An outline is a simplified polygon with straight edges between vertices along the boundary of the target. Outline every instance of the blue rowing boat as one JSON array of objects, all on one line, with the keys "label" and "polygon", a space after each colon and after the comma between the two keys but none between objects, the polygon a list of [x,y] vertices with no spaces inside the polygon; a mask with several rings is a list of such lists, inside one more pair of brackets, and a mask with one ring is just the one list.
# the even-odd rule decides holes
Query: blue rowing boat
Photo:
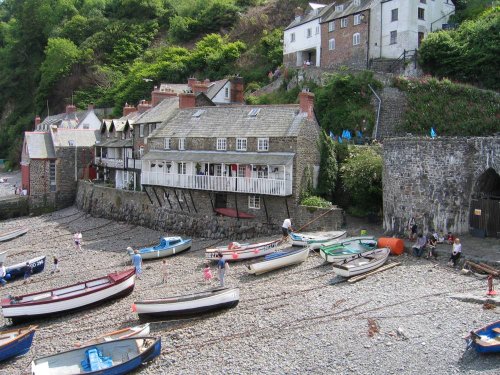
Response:
[{"label": "blue rowing boat", "polygon": [[14,357],[19,356],[25,354],[30,350],[35,332],[38,326],[30,326],[25,328],[9,330],[0,332],[0,362],[8,359]]},{"label": "blue rowing boat", "polygon": [[119,375],[128,373],[138,368],[143,364],[152,360],[160,354],[161,350],[161,338],[151,337],[143,337],[139,338],[133,338],[121,339],[83,347],[41,358],[33,360],[31,375],[70,374],[75,375],[80,374]]},{"label": "blue rowing boat", "polygon": [[[191,247],[192,239],[184,239],[178,236],[173,236],[171,237],[164,237],[160,238],[160,243],[156,246],[144,248],[139,249],[139,253],[143,260],[148,259],[154,259],[173,255],[189,249]],[[128,248],[127,251],[130,256],[134,255],[132,248]]]},{"label": "blue rowing boat", "polygon": [[479,353],[485,353],[483,354],[494,353],[500,353],[500,320],[486,326],[476,330],[470,332],[470,335],[466,339],[468,343],[468,348],[472,347]]},{"label": "blue rowing boat", "polygon": [[31,268],[31,274],[36,274],[42,272],[44,269],[45,264],[46,256],[41,256],[7,267],[6,268],[6,280],[13,280],[20,277],[24,277],[25,271],[26,263],[29,263],[29,267]]}]

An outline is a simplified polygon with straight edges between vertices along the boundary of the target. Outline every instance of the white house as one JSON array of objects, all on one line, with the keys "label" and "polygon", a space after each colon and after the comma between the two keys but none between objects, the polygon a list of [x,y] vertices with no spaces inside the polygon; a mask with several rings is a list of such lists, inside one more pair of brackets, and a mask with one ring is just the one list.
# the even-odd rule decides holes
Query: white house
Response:
[{"label": "white house", "polygon": [[332,5],[309,3],[305,15],[300,7],[296,9],[294,21],[284,30],[284,63],[288,66],[303,66],[307,61],[313,66],[321,66],[321,32],[320,21],[323,16],[331,9]]}]

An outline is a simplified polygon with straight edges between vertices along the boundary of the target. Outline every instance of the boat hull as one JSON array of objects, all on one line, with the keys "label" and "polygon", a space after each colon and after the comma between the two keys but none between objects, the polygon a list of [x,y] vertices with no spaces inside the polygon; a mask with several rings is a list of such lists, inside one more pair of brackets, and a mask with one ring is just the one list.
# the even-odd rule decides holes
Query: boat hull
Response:
[{"label": "boat hull", "polygon": [[320,248],[324,244],[336,240],[345,239],[347,232],[345,231],[338,231],[332,232],[329,236],[328,234],[323,236],[306,235],[306,234],[302,235],[298,233],[291,233],[290,235],[292,239],[292,245],[297,246],[309,246],[312,250],[316,250]]},{"label": "boat hull", "polygon": [[305,261],[309,255],[310,248],[305,248],[305,249],[297,251],[291,253],[274,259],[266,260],[248,265],[248,273],[258,275],[292,265],[299,264]]},{"label": "boat hull", "polygon": [[222,293],[210,295],[206,297],[198,299],[185,300],[177,302],[169,302],[166,298],[162,304],[162,300],[135,302],[135,309],[141,319],[149,318],[188,316],[196,315],[213,311],[235,307],[239,302],[239,289],[233,288]]},{"label": "boat hull", "polygon": [[[36,328],[33,328],[25,334],[23,334],[6,344],[0,347],[0,362],[14,357],[26,354],[30,349],[32,344],[33,338],[35,334]],[[2,333],[0,331],[0,336]]]},{"label": "boat hull", "polygon": [[[26,261],[12,266],[6,267],[6,274],[10,276],[8,276],[8,280],[13,280],[24,276],[24,272],[23,268],[25,267]],[[30,265],[32,271],[32,275],[40,273],[44,270],[46,258],[46,256],[42,256],[44,257],[39,257],[31,259],[28,261]]]},{"label": "boat hull", "polygon": [[22,229],[17,229],[12,231],[0,233],[0,242],[3,242],[8,241],[23,235],[27,233],[29,229],[27,228],[20,228]]},{"label": "boat hull", "polygon": [[[366,252],[363,253],[354,258],[347,260],[347,262],[343,261],[342,264],[333,264],[333,269],[334,273],[340,276],[346,277],[350,277],[358,275],[369,272],[382,266],[387,260],[390,251],[387,247]],[[345,265],[353,262],[357,262],[358,259],[365,259],[369,256],[377,258],[372,260],[355,265],[351,267]],[[377,257],[380,253],[380,258]]]},{"label": "boat hull", "polygon": [[485,354],[500,353],[500,341],[498,340],[500,337],[500,321],[497,321],[479,329],[472,331],[471,335],[466,338],[469,342],[469,345],[477,352],[481,354]]},{"label": "boat hull", "polygon": [[[152,248],[148,248],[139,250],[139,255],[140,253],[142,259],[145,260],[157,259],[174,255],[190,249],[192,244],[192,240],[190,239],[178,245],[156,250]],[[134,253],[129,251],[129,255],[133,257]]]},{"label": "boat hull", "polygon": [[222,257],[227,261],[238,261],[250,259],[267,255],[275,252],[281,243],[281,240],[274,241],[263,243],[258,244],[248,245],[243,248],[230,250],[226,248],[212,249],[207,249],[205,253],[205,257],[207,260],[211,260],[218,261],[218,252],[222,253]]}]

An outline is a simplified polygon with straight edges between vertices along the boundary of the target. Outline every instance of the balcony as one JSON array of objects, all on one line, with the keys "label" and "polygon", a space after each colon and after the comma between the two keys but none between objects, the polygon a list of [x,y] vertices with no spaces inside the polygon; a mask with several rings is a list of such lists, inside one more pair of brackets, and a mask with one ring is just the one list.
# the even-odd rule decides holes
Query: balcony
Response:
[{"label": "balcony", "polygon": [[108,168],[123,169],[124,167],[124,163],[123,159],[106,158],[102,158],[96,157],[95,160],[95,164],[97,165],[101,165]]},{"label": "balcony", "polygon": [[141,178],[141,184],[146,185],[154,185],[175,188],[182,188],[198,190],[202,190],[226,192],[232,192],[280,196],[288,196],[292,194],[292,180],[286,180],[263,178],[235,177],[227,177],[203,175],[171,174],[172,173],[152,172],[142,171]]}]

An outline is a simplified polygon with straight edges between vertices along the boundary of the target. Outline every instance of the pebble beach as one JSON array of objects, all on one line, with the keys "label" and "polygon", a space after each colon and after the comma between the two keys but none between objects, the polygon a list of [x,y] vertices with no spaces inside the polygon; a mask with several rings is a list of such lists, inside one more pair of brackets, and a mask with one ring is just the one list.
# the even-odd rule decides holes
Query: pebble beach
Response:
[{"label": "pebble beach", "polygon": [[[399,266],[352,284],[336,276],[319,255],[312,253],[304,263],[259,276],[248,275],[245,262],[232,262],[226,286],[240,287],[240,303],[235,308],[188,319],[151,322],[151,335],[162,337],[162,355],[136,372],[142,374],[455,374],[500,374],[500,359],[499,355],[483,356],[465,350],[465,337],[469,331],[500,319],[499,309],[483,309],[482,304],[466,303],[450,298],[452,294],[486,290],[485,280],[466,275],[446,266],[447,258],[430,261],[409,256],[390,257],[389,262],[400,262]],[[32,277],[32,283],[23,284],[21,280],[9,283],[0,290],[1,295],[18,295],[60,287],[102,276],[131,266],[126,251],[127,246],[135,248],[155,244],[160,236],[172,235],[129,224],[91,217],[73,207],[37,217],[21,218],[0,222],[0,232],[20,227],[31,228],[26,235],[0,244],[0,252],[8,250],[7,266],[41,255],[47,255],[45,271]],[[194,238],[191,250],[166,259],[169,272],[167,284],[161,284],[161,260],[144,261],[142,278],[138,280],[131,295],[87,310],[59,317],[37,321],[38,328],[30,353],[0,364],[0,375],[29,374],[32,359],[71,349],[77,344],[103,333],[139,324],[138,316],[130,310],[134,301],[202,291],[218,285],[215,278],[210,286],[203,281],[204,248],[229,242]],[[72,238],[75,231],[81,231],[83,236],[82,250],[76,250]],[[60,272],[51,275],[53,255],[59,258]],[[9,329],[9,322],[1,316],[0,323],[3,329]]]}]

